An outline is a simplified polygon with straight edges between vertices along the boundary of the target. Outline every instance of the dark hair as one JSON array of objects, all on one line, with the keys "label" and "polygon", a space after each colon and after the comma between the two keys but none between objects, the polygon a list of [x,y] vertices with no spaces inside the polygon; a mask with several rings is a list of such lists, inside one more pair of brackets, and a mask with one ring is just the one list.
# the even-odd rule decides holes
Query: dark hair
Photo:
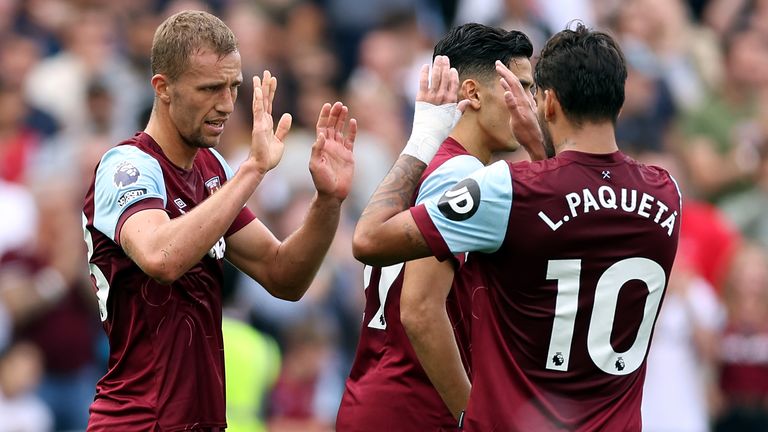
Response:
[{"label": "dark hair", "polygon": [[609,34],[589,29],[580,21],[574,30],[566,28],[549,39],[542,50],[535,68],[534,81],[540,91],[548,89],[554,90],[566,116],[578,125],[586,121],[595,122],[610,120],[615,124],[625,98],[625,82],[628,75],[624,55],[615,40]]},{"label": "dark hair", "polygon": [[532,43],[524,33],[517,31],[509,31],[475,23],[468,23],[451,29],[435,46],[433,58],[438,55],[444,55],[448,57],[452,67],[456,68],[461,79],[471,76],[476,77],[488,77],[495,76],[495,61],[500,60],[507,66],[512,58],[523,57],[530,58],[533,53]]},{"label": "dark hair", "polygon": [[184,71],[188,64],[190,58],[198,49],[209,48],[222,57],[236,51],[238,47],[237,40],[231,30],[218,18],[204,11],[182,11],[166,19],[157,29],[154,36],[151,55],[151,68],[153,74],[164,74],[172,81],[177,79]]}]

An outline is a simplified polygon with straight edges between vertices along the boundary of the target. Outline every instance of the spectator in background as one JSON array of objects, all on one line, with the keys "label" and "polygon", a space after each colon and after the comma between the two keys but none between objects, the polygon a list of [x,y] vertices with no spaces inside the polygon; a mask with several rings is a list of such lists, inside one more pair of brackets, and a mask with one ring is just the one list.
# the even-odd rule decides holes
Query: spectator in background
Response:
[{"label": "spectator in background", "polygon": [[7,85],[0,80],[0,179],[10,182],[21,183],[26,183],[29,175],[29,169],[39,152],[41,143],[41,134],[29,127],[25,123],[29,108],[25,102],[23,94],[20,88]]},{"label": "spectator in background", "polygon": [[305,315],[301,322],[289,328],[286,338],[285,353],[280,375],[269,399],[269,429],[282,432],[333,432],[336,412],[343,387],[343,379],[333,371],[331,364],[335,358],[333,327],[320,316]]},{"label": "spectator in background", "polygon": [[[278,377],[281,366],[281,356],[279,348],[273,338],[255,329],[247,323],[248,309],[242,307],[233,284],[225,282],[222,289],[223,314],[222,321],[226,375],[227,423],[227,432],[266,432],[266,418],[269,395]],[[232,266],[230,276],[238,271]]]},{"label": "spectator in background", "polygon": [[728,218],[735,224],[744,236],[753,240],[764,248],[768,248],[768,184],[768,99],[768,87],[760,93],[760,98],[767,101],[761,103],[758,108],[759,112],[755,119],[744,127],[742,131],[742,154],[740,158],[744,164],[755,164],[754,175],[750,177],[750,185],[744,190],[724,198],[720,203],[720,207]]},{"label": "spectator in background", "polygon": [[[11,34],[3,37],[0,41],[0,82],[2,86],[23,91],[25,83],[29,73],[42,60],[42,54],[40,48],[32,38]],[[24,122],[27,128],[33,130],[45,138],[49,138],[58,131],[59,125],[50,114],[34,106],[25,96],[20,110],[23,114],[26,110]]]},{"label": "spectator in background", "polygon": [[768,256],[761,246],[751,243],[745,243],[738,252],[729,273],[725,290],[723,294],[727,313],[727,319],[719,351],[719,377],[721,400],[715,428],[715,432],[730,432],[763,431],[768,430],[768,320]]},{"label": "spectator in background", "polygon": [[666,147],[666,138],[669,126],[675,113],[675,109],[667,83],[660,77],[661,73],[651,53],[637,46],[629,46],[625,52],[628,68],[628,76],[625,90],[626,100],[616,126],[617,143],[630,154],[639,155],[649,152],[662,152]]},{"label": "spectator in background", "polygon": [[722,293],[722,289],[734,255],[743,239],[734,224],[715,206],[692,195],[689,170],[672,153],[643,153],[640,158],[644,163],[662,166],[670,172],[678,182],[683,198],[685,209],[682,213],[679,247],[685,251],[685,260],[693,273],[703,278],[708,284],[714,288],[719,297]]},{"label": "spectator in background", "polygon": [[103,341],[86,266],[83,246],[79,254],[76,247],[81,241],[81,234],[72,228],[82,221],[76,205],[81,192],[80,184],[62,179],[57,182],[49,180],[45,185],[38,183],[36,193],[40,213],[37,242],[7,255],[0,262],[0,272],[6,269],[28,280],[44,300],[34,313],[28,312],[24,320],[17,323],[17,335],[37,345],[41,353],[44,371],[38,394],[50,407],[54,415],[55,430],[84,430],[87,425],[88,415],[86,407],[92,402],[95,384],[105,367],[97,350],[97,344]]},{"label": "spectator in background", "polygon": [[53,428],[53,418],[47,406],[33,392],[39,383],[43,368],[40,352],[34,345],[23,342],[17,342],[4,349],[0,349],[0,432],[50,432]]},{"label": "spectator in background", "polygon": [[[113,14],[105,7],[93,6],[73,10],[71,14],[66,16],[64,30],[65,49],[53,56],[44,59],[31,70],[27,79],[26,94],[31,103],[51,114],[68,134],[90,129],[87,101],[89,83],[100,82],[108,89],[114,100],[111,111],[106,114],[110,119],[109,137],[114,142],[138,130],[138,120],[145,101],[146,85],[137,74],[120,51],[116,49],[117,37]],[[49,96],[56,93],[55,99]]]},{"label": "spectator in background", "polygon": [[690,261],[686,247],[681,243],[670,278],[665,299],[656,324],[653,343],[649,350],[647,371],[644,385],[642,406],[643,430],[649,432],[703,432],[709,430],[711,410],[709,398],[717,384],[715,380],[719,338],[725,319],[725,311],[715,289],[699,275]]},{"label": "spectator in background", "polygon": [[679,136],[676,147],[689,169],[691,193],[704,200],[715,202],[736,189],[743,188],[745,179],[755,168],[754,164],[745,163],[741,156],[743,143],[740,128],[757,114],[760,90],[765,88],[768,74],[768,49],[761,35],[750,29],[743,29],[729,36],[725,43],[725,78],[722,86],[706,96],[702,103],[679,119]]}]

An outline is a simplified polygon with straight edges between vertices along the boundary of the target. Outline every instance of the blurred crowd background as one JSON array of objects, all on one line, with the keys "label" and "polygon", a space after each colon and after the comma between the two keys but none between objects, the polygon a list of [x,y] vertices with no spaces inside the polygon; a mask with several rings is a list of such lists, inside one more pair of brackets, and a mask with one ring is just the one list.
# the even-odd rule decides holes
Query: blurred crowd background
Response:
[{"label": "blurred crowd background", "polygon": [[[245,83],[219,149],[234,168],[245,158],[250,139],[252,91],[248,77],[269,68],[279,79],[275,113],[292,112],[295,121],[282,162],[263,182],[249,205],[280,238],[297,227],[314,192],[307,167],[317,114],[322,103],[343,100],[361,126],[356,145],[356,182],[333,247],[308,294],[296,304],[274,300],[256,283],[229,269],[225,291],[225,328],[229,431],[331,431],[357,341],[364,301],[362,266],[351,255],[351,231],[369,196],[394,161],[409,134],[419,66],[430,61],[433,44],[450,26],[472,21],[525,31],[538,53],[547,38],[574,18],[614,34],[624,49],[629,69],[625,104],[616,129],[620,148],[638,159],[663,166],[676,176],[685,199],[679,253],[650,351],[643,408],[646,431],[768,431],[768,0],[317,0],[0,0],[0,431],[79,431],[85,428],[96,381],[106,368],[107,348],[87,267],[81,211],[84,194],[102,152],[144,127],[152,104],[149,56],[154,29],[166,16],[183,9],[205,9],[222,18],[239,37]],[[504,158],[526,159],[520,151]]]}]

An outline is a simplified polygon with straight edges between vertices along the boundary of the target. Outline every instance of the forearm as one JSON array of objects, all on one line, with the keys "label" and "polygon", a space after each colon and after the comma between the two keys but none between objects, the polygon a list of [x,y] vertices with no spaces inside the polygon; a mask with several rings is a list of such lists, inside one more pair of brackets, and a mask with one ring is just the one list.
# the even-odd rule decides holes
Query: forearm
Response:
[{"label": "forearm", "polygon": [[281,298],[293,300],[299,300],[309,287],[321,265],[334,238],[338,226],[342,201],[334,197],[322,196],[317,194],[312,202],[302,226],[293,233],[281,243],[274,258],[274,264],[271,268],[270,285],[267,289],[274,295]]},{"label": "forearm", "polygon": [[192,268],[215,244],[224,234],[230,226],[260,182],[263,175],[245,166],[218,191],[207,198],[186,214],[163,222],[158,222],[154,213],[145,211],[136,213],[124,224],[121,236],[121,242],[128,255],[148,274],[163,283],[171,283]]},{"label": "forearm", "polygon": [[[389,242],[386,224],[392,218],[410,207],[412,201],[412,197],[419,179],[426,167],[425,163],[411,156],[401,155],[377,188],[362,213],[356,226],[353,238],[353,250],[357,258],[366,262],[366,258],[370,258],[374,255],[384,252],[385,247]],[[405,234],[411,242],[423,242],[420,233],[407,231]]]},{"label": "forearm", "polygon": [[423,368],[453,415],[457,417],[466,406],[469,397],[470,383],[463,366],[451,323],[446,310],[446,300],[452,288],[455,273],[453,263],[446,261],[440,262],[432,258],[409,261],[405,267],[400,303],[401,321]]},{"label": "forearm", "polygon": [[460,412],[466,408],[471,387],[469,379],[463,367],[458,348],[453,333],[453,328],[443,304],[442,308],[429,308],[423,311],[423,326],[405,326],[408,337],[421,364],[427,375],[454,417],[458,419]]}]

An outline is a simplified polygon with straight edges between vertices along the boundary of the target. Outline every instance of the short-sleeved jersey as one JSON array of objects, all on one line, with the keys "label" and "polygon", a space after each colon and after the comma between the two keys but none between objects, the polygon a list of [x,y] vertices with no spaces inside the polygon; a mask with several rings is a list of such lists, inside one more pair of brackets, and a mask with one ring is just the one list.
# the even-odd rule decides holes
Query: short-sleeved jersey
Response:
[{"label": "short-sleeved jersey", "polygon": [[238,230],[255,218],[246,207],[242,210],[223,238],[204,257],[179,279],[168,285],[162,285],[144,273],[125,253],[120,245],[120,231],[124,221],[137,212],[147,209],[164,209],[172,219],[189,211],[220,187],[233,174],[221,156],[211,149],[200,149],[190,170],[181,169],[170,162],[155,141],[145,133],[139,133],[105,153],[96,169],[94,180],[85,198],[83,220],[90,270],[110,348],[107,373],[97,384],[95,399],[90,409],[89,431],[172,431],[226,426],[223,346],[221,324],[221,285],[223,274],[224,238]]},{"label": "short-sleeved jersey", "polygon": [[473,385],[466,414],[465,431],[533,431],[572,430],[641,431],[640,410],[646,358],[654,326],[676,252],[682,201],[675,182],[664,169],[640,164],[620,152],[601,155],[567,151],[547,161],[515,163],[498,162],[465,178],[439,199],[411,209],[411,213],[433,252],[441,258],[460,251],[470,251],[467,268],[484,276],[472,299],[472,347]]},{"label": "short-sleeved jersey", "polygon": [[[364,431],[435,431],[456,429],[456,422],[421,366],[400,320],[400,298],[402,287],[404,265],[401,263],[383,268],[365,266],[365,289],[366,303],[359,343],[338,414],[336,427],[339,432]],[[439,196],[459,180],[483,166],[479,160],[471,155],[455,140],[448,138],[441,146],[432,161],[423,174],[417,187],[418,195],[414,197],[412,203]],[[446,306],[465,368],[469,369],[469,331],[470,295],[457,285],[460,278],[456,277],[446,302]],[[457,257],[457,265],[462,265],[464,254]]]}]

